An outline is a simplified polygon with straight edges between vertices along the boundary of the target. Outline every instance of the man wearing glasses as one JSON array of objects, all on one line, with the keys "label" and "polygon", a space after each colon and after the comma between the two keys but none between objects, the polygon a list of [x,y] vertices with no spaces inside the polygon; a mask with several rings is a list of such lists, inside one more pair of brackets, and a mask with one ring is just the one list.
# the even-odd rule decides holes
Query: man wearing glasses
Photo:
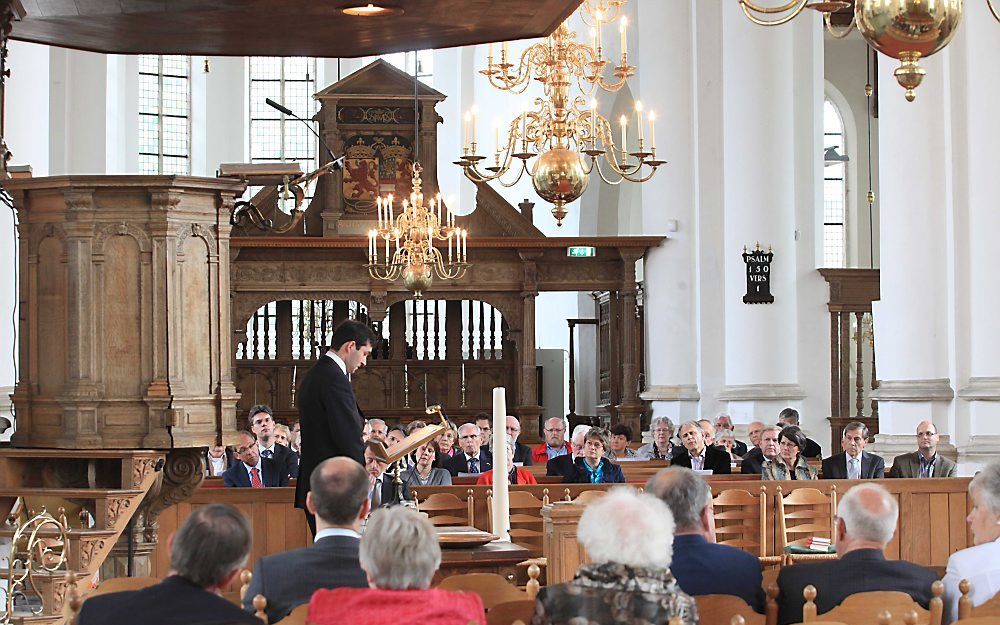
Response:
[{"label": "man wearing glasses", "polygon": [[258,442],[250,432],[240,432],[240,441],[235,453],[239,462],[235,464],[222,475],[225,486],[230,487],[245,487],[258,488],[288,486],[289,478],[274,460],[260,457]]},{"label": "man wearing glasses", "polygon": [[954,462],[938,454],[937,449],[940,436],[935,425],[930,421],[923,421],[918,424],[916,434],[918,450],[898,456],[893,461],[888,477],[895,478],[924,478],[955,477],[957,468]]},{"label": "man wearing glasses", "polygon": [[562,418],[554,417],[546,420],[544,424],[544,442],[534,447],[532,451],[532,460],[534,464],[544,464],[554,458],[572,453],[572,446],[565,439],[566,427]]}]

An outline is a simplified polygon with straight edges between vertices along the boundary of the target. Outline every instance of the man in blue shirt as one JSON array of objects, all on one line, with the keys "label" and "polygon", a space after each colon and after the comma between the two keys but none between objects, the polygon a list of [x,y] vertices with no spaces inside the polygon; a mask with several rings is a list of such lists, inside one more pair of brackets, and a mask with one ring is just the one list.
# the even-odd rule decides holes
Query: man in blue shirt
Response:
[{"label": "man in blue shirt", "polygon": [[715,543],[715,530],[711,489],[705,480],[688,468],[674,466],[661,470],[648,481],[645,490],[664,501],[674,516],[675,530],[671,571],[683,591],[690,595],[725,594],[740,597],[757,612],[763,613],[764,598],[759,560],[751,554],[736,548]]}]

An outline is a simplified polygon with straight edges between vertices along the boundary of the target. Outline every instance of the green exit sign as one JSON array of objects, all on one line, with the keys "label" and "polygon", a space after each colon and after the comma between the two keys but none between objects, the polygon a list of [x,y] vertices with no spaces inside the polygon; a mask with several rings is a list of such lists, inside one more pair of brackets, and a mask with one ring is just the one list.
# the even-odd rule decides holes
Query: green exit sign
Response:
[{"label": "green exit sign", "polygon": [[596,248],[592,246],[571,246],[567,248],[567,256],[579,258],[592,257],[596,256]]}]

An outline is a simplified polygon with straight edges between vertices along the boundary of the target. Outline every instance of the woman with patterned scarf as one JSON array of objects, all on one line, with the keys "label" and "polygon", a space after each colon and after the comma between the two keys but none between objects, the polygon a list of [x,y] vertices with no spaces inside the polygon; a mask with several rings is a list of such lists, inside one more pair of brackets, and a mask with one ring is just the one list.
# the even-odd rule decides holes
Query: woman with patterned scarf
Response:
[{"label": "woman with patterned scarf", "polygon": [[605,455],[610,448],[610,434],[606,428],[591,428],[585,436],[582,457],[576,459],[572,472],[565,476],[564,483],[622,483],[626,481],[620,466]]}]

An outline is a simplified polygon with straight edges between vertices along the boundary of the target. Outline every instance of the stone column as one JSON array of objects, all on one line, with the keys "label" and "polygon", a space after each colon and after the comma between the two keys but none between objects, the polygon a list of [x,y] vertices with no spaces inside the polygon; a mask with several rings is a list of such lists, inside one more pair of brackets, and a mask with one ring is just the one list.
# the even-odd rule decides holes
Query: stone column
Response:
[{"label": "stone column", "polygon": [[617,407],[617,422],[626,423],[636,435],[641,431],[641,418],[646,408],[638,395],[639,369],[638,359],[640,335],[638,322],[636,273],[635,264],[641,255],[634,250],[622,249],[621,253],[624,263],[623,267],[622,286],[619,291],[620,301],[620,324],[621,334],[620,338],[622,362],[621,367],[621,402]]},{"label": "stone column", "polygon": [[518,253],[523,261],[523,289],[520,294],[523,300],[520,339],[518,345],[518,371],[519,378],[517,402],[514,412],[521,424],[521,431],[527,434],[526,441],[532,441],[538,429],[540,415],[544,412],[537,402],[537,390],[535,348],[535,319],[536,311],[535,300],[538,294],[537,285],[537,270],[536,261],[543,253],[539,251],[523,251]]}]

